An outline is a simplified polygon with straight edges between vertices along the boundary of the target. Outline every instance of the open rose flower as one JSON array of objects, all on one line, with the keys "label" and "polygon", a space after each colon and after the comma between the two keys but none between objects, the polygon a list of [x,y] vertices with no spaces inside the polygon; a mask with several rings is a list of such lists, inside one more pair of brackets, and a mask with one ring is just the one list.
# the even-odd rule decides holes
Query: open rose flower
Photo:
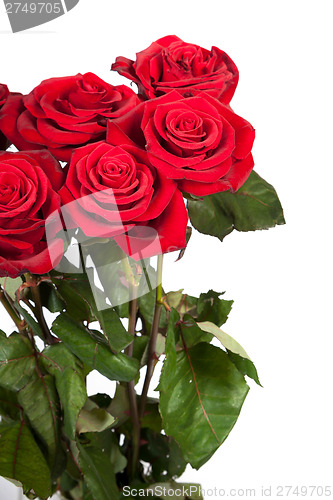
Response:
[{"label": "open rose flower", "polygon": [[47,243],[45,233],[45,220],[56,211],[60,209],[60,197],[57,192],[63,184],[63,173],[59,164],[48,151],[14,152],[0,152],[0,276],[16,277],[25,272],[40,274],[48,272],[52,269],[54,264],[51,260],[49,250],[52,249],[52,254],[61,257],[63,248],[63,241],[50,234],[52,240]]},{"label": "open rose flower", "polygon": [[44,81],[29,94],[25,96],[17,95],[10,95],[0,113],[0,129],[6,136],[18,149],[31,150],[46,148],[59,160],[69,161],[73,149],[91,142],[95,142],[105,138],[107,119],[118,117],[132,108],[139,102],[139,98],[132,90],[125,86],[113,86],[105,82],[92,73],[67,77],[53,78]]},{"label": "open rose flower", "polygon": [[[80,227],[87,237],[113,237],[120,246],[131,256],[140,251],[142,257],[149,257],[158,253],[179,249],[186,246],[186,229],[188,218],[181,192],[177,189],[176,182],[162,177],[149,162],[147,153],[125,138],[120,145],[113,146],[103,141],[80,148],[74,151],[69,167],[66,182],[60,193],[65,207],[65,220],[72,219],[74,227]],[[157,235],[157,245],[151,245]]]},{"label": "open rose flower", "polygon": [[184,97],[192,96],[201,91],[205,91],[225,103],[229,103],[235,91],[239,76],[237,67],[227,54],[215,46],[209,51],[197,45],[186,43],[176,36],[166,36],[154,42],[146,49],[138,53],[135,61],[122,57],[117,57],[112,69],[137,83],[140,93],[147,98],[158,97],[176,88]]},{"label": "open rose flower", "polygon": [[126,115],[108,124],[108,141],[113,142],[120,133],[126,135],[140,146],[146,148],[150,162],[167,178],[176,180],[180,189],[185,192],[200,196],[227,190],[237,191],[247,179],[254,165],[251,150],[255,133],[253,127],[245,120],[234,113],[231,108],[204,93],[192,98],[184,98],[177,90],[159,98],[144,102]]},{"label": "open rose flower", "polygon": [[[9,94],[9,91],[7,86],[3,84],[0,84],[0,109],[6,101]],[[7,141],[6,137],[0,132],[0,150],[6,149]]]}]

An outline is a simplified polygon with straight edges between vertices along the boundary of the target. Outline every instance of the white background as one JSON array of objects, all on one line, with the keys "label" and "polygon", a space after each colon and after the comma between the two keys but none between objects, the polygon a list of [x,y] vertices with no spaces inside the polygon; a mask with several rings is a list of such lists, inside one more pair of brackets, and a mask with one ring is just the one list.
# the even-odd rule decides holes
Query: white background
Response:
[{"label": "white background", "polygon": [[[226,51],[240,68],[240,82],[232,103],[234,110],[252,123],[257,132],[254,150],[257,171],[277,189],[285,211],[287,225],[263,232],[231,234],[223,243],[210,237],[194,236],[183,260],[175,264],[169,258],[163,286],[168,290],[184,289],[193,294],[212,289],[226,292],[226,298],[236,300],[225,330],[243,345],[257,365],[263,389],[252,384],[239,421],[227,440],[211,461],[198,472],[188,468],[182,480],[202,483],[204,488],[255,488],[260,498],[262,486],[272,485],[273,498],[278,485],[332,485],[332,236],[332,138],[333,134],[332,77],[332,11],[330,2],[247,0],[169,0],[163,3],[150,0],[141,1],[82,0],[69,14],[42,27],[20,34],[11,34],[2,4],[0,10],[0,82],[7,83],[12,91],[28,92],[44,78],[92,71],[111,83],[126,83],[125,79],[108,71],[117,54],[134,58],[135,52],[144,49],[153,41],[166,34],[176,34],[184,40],[209,48],[215,45]],[[18,498],[6,485],[1,483],[0,499],[9,500]],[[2,310],[0,328],[11,328]],[[105,390],[101,383],[96,389]]]}]

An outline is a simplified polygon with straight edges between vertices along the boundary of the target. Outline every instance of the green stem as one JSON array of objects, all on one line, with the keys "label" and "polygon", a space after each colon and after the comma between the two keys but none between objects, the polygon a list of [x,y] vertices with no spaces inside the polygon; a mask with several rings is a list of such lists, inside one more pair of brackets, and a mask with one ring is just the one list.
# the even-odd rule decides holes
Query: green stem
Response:
[{"label": "green stem", "polygon": [[[140,436],[140,425],[135,387],[134,381],[129,381],[127,385],[131,416],[133,428],[132,445],[132,452],[130,466],[132,479],[136,475],[139,458]],[[135,338],[135,330],[137,318],[137,296],[138,286],[129,283],[130,302],[129,305],[129,321],[128,332]],[[127,355],[131,357],[133,356],[134,338],[133,341],[126,350]]]},{"label": "green stem", "polygon": [[17,313],[6,296],[5,292],[0,286],[0,301],[11,318],[13,320],[19,331],[23,331],[25,328],[25,324],[18,315]]},{"label": "green stem", "polygon": [[[137,287],[137,282],[132,269],[128,258],[126,254],[124,252],[122,257],[121,262],[126,279],[129,285],[130,291],[130,296],[133,292],[133,288]],[[132,290],[131,292],[131,288],[132,286]]]},{"label": "green stem", "polygon": [[155,353],[158,333],[163,303],[162,296],[163,298],[162,281],[163,259],[163,255],[158,255],[157,274],[157,280],[156,295],[154,315],[153,320],[149,344],[148,355],[147,370],[143,388],[141,396],[140,413],[139,414],[141,420],[144,414],[147,401],[149,387],[155,367],[156,357]]},{"label": "green stem", "polygon": [[163,262],[163,254],[162,254],[158,256],[157,271],[157,279],[156,298],[156,303],[163,305],[162,298],[163,293],[162,288],[162,282]]},{"label": "green stem", "polygon": [[32,296],[36,306],[32,309],[40,326],[43,333],[45,342],[50,345],[57,343],[58,341],[51,333],[44,316],[41,299],[40,290],[37,284],[35,277],[26,272],[25,276],[28,282],[33,282],[32,286],[30,287]]}]

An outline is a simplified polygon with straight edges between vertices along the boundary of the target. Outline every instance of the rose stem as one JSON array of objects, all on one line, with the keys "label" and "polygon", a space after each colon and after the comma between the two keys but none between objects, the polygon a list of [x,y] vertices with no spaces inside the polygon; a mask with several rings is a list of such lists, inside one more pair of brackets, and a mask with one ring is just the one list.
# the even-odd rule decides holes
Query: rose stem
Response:
[{"label": "rose stem", "polygon": [[50,345],[57,343],[58,339],[52,336],[44,316],[41,299],[40,290],[37,284],[36,278],[29,273],[26,273],[25,276],[28,283],[32,283],[32,286],[30,287],[33,299],[35,303],[35,307],[32,309],[35,315],[43,333],[45,342]]},{"label": "rose stem", "polygon": [[0,288],[0,301],[11,318],[14,322],[18,329],[21,331],[25,328],[24,323],[18,315],[12,306],[5,293],[1,286]]},{"label": "rose stem", "polygon": [[[138,412],[137,399],[134,380],[127,383],[127,387],[133,428],[132,446],[132,450],[131,473],[133,478],[136,474],[136,471],[139,458],[140,428],[139,416]],[[129,309],[129,320],[128,331],[133,337],[133,342],[128,347],[126,351],[127,355],[131,357],[133,356],[134,339],[135,335],[135,330],[137,319],[137,284],[129,283],[130,298]]]},{"label": "rose stem", "polygon": [[[127,256],[125,252],[121,261],[124,273],[129,286],[129,318],[128,331],[133,337],[133,342],[126,348],[126,353],[129,357],[133,356],[134,341],[137,318],[137,301],[138,287],[139,283],[136,280]],[[132,478],[136,475],[137,466],[139,458],[140,428],[137,399],[134,380],[127,383],[127,388],[130,407],[131,418],[133,427],[132,448],[132,457],[130,467]]]},{"label": "rose stem", "polygon": [[156,359],[155,355],[157,338],[161,314],[163,303],[162,281],[163,259],[163,255],[158,255],[157,274],[157,282],[156,295],[154,315],[151,330],[150,340],[149,343],[148,358],[146,375],[142,392],[141,396],[140,413],[140,420],[143,416],[145,411],[149,387],[152,377],[155,365],[155,361]]}]

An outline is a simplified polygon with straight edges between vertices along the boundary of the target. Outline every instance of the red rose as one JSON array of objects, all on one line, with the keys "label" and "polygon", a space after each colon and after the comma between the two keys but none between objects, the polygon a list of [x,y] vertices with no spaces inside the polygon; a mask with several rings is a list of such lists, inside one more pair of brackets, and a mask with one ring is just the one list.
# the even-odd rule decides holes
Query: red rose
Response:
[{"label": "red rose", "polygon": [[[63,182],[63,173],[59,164],[48,151],[15,152],[0,152],[0,276],[16,277],[26,272],[42,274],[50,271],[53,267],[50,257],[45,235],[45,220],[54,212],[60,209],[60,197],[57,193]],[[50,243],[53,255],[62,255],[63,241],[55,238]]]},{"label": "red rose", "polygon": [[184,98],[177,90],[159,98],[144,102],[124,116],[109,123],[107,139],[110,143],[121,132],[127,135],[140,146],[146,148],[150,162],[167,178],[176,180],[181,190],[199,196],[227,190],[236,191],[245,182],[254,166],[251,151],[255,133],[253,127],[245,120],[234,113],[230,108],[205,93],[192,98]]},{"label": "red rose", "polygon": [[176,36],[166,36],[153,43],[146,49],[138,53],[135,61],[122,57],[117,57],[116,62],[112,65],[112,69],[137,83],[140,93],[148,98],[158,97],[176,88],[184,97],[192,96],[201,91],[205,91],[225,103],[229,103],[235,91],[239,77],[237,67],[227,54],[216,47],[212,47],[211,52],[197,45],[186,43]]},{"label": "red rose", "polygon": [[9,91],[7,86],[3,84],[0,84],[0,106],[2,106],[5,102],[9,94]]},{"label": "red rose", "polygon": [[26,96],[10,95],[0,113],[0,128],[18,149],[33,150],[47,148],[58,160],[69,161],[73,148],[84,145],[90,142],[95,142],[105,138],[107,120],[124,114],[139,102],[139,98],[132,90],[125,86],[113,86],[105,82],[92,73],[87,73],[83,75],[79,74],[75,76],[56,78],[45,80]]},{"label": "red rose", "polygon": [[[5,102],[9,94],[9,91],[7,86],[3,84],[0,84],[0,109]],[[6,149],[7,144],[7,140],[5,136],[0,132],[0,150],[2,150]]]},{"label": "red rose", "polygon": [[[182,195],[176,188],[175,182],[160,175],[150,163],[146,152],[133,144],[126,138],[121,138],[120,146],[114,146],[104,142],[95,143],[75,150],[70,163],[66,182],[60,193],[64,204],[70,203],[65,219],[67,223],[69,215],[76,226],[80,227],[87,237],[113,237],[120,246],[132,257],[141,249],[141,257],[148,257],[160,252],[165,252],[186,247],[186,228],[188,218]],[[158,234],[158,245],[148,247]]]}]

